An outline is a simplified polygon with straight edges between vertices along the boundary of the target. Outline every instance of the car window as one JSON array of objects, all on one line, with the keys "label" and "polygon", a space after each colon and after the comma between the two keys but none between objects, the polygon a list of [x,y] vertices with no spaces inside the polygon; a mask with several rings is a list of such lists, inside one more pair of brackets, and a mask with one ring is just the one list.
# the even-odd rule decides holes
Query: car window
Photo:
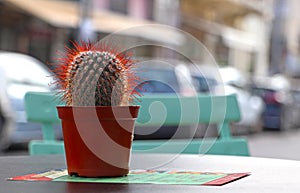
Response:
[{"label": "car window", "polygon": [[4,55],[0,55],[0,67],[5,71],[7,78],[8,76],[8,81],[12,82],[39,85],[47,86],[49,84],[50,80],[50,73],[39,61],[27,56],[10,54],[2,54]]},{"label": "car window", "polygon": [[197,92],[210,92],[217,84],[216,80],[208,78],[206,78],[202,76],[195,76],[191,77],[193,78],[193,83],[194,81]]},{"label": "car window", "polygon": [[162,82],[154,80],[150,80],[142,83],[138,86],[138,92],[141,93],[176,93],[176,92],[173,88],[166,84]]}]

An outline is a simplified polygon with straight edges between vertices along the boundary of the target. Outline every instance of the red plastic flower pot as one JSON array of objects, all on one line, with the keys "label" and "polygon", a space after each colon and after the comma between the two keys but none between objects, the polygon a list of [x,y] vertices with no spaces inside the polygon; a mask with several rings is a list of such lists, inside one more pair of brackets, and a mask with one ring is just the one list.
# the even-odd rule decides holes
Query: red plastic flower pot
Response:
[{"label": "red plastic flower pot", "polygon": [[75,175],[85,177],[102,177],[123,176],[128,174],[129,170],[129,164],[135,119],[137,118],[139,106],[111,106],[81,107],[58,106],[57,108],[59,117],[62,121],[62,127],[64,139],[67,167],[69,175]]}]

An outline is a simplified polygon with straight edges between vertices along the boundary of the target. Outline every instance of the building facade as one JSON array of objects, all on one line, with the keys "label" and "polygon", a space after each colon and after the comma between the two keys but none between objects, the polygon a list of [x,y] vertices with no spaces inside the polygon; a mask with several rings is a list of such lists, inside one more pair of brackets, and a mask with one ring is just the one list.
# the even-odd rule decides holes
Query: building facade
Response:
[{"label": "building facade", "polygon": [[[117,0],[84,0],[70,1],[32,0],[28,1],[8,0],[1,0],[0,5],[0,49],[26,53],[34,56],[45,62],[52,61],[57,51],[63,49],[64,44],[68,44],[68,40],[78,38],[78,34],[81,27],[86,26],[85,34],[92,30],[96,33],[96,37],[103,37],[120,29],[151,23],[161,23],[180,29],[190,34],[202,43],[208,49],[219,65],[230,65],[255,75],[267,75],[270,67],[270,55],[269,51],[272,16],[273,9],[272,0],[254,0],[250,1],[244,0],[128,0],[121,1]],[[122,36],[119,40],[122,44],[144,41],[168,44],[175,44],[180,47],[179,43],[175,38],[177,34],[158,31],[152,34],[148,31]],[[172,51],[157,47],[146,47],[137,49],[140,55],[148,56],[152,54],[173,57]],[[195,51],[193,45],[182,45],[183,49],[192,59],[204,61],[206,57]],[[83,4],[88,4],[90,8],[87,15],[82,11]],[[83,22],[83,16],[90,17],[90,21]]]},{"label": "building facade", "polygon": [[222,66],[230,65],[255,76],[263,76],[268,74],[269,62],[269,47],[270,31],[272,16],[272,0],[255,0],[251,1],[243,0],[236,1],[228,0],[203,0],[199,1],[195,0],[181,0],[181,10],[182,14],[181,21],[181,28],[192,34],[200,40],[209,50],[216,59],[218,64]]}]

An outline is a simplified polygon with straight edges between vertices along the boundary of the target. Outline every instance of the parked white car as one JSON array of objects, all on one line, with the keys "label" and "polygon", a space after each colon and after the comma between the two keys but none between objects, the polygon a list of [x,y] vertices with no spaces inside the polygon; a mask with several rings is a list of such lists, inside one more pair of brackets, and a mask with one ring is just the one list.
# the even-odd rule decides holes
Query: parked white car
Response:
[{"label": "parked white car", "polygon": [[216,94],[236,94],[238,102],[240,107],[241,117],[241,121],[237,123],[237,125],[246,128],[250,132],[258,132],[262,130],[263,126],[263,114],[265,106],[264,102],[259,96],[251,95],[247,88],[248,81],[246,75],[244,75],[238,70],[234,68],[230,67],[220,68],[219,70],[223,83],[219,84],[216,89]]},{"label": "parked white car", "polygon": [[[38,91],[42,92],[46,91],[50,91],[49,83],[53,82],[53,78],[50,71],[47,69],[45,64],[30,56],[18,53],[6,52],[0,52],[0,73],[1,71],[0,80],[0,131],[0,151],[6,148],[11,144],[26,143],[33,139],[40,139],[42,136],[41,125],[27,122],[24,107],[24,97],[27,91]],[[61,130],[58,129],[57,131],[61,137]]]}]

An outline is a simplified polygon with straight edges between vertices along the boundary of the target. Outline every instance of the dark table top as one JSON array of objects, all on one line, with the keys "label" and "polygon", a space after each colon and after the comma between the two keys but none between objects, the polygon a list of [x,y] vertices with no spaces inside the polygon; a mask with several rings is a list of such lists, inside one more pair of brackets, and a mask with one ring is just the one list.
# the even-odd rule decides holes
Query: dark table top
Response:
[{"label": "dark table top", "polygon": [[22,156],[0,157],[0,193],[83,193],[111,192],[115,193],[120,192],[136,192],[140,193],[155,192],[222,192],[254,193],[257,192],[261,193],[266,192],[270,193],[283,192],[291,192],[295,193],[300,191],[300,161],[248,157],[201,155],[141,154],[133,154],[131,161],[131,169],[175,169],[196,170],[206,172],[226,172],[231,173],[236,172],[241,173],[250,171],[251,175],[234,182],[218,187],[214,186],[168,185],[142,184],[112,184],[90,183],[45,182],[13,181],[5,180],[10,177],[54,169],[65,168],[65,160],[63,156],[56,155],[42,156]]}]

